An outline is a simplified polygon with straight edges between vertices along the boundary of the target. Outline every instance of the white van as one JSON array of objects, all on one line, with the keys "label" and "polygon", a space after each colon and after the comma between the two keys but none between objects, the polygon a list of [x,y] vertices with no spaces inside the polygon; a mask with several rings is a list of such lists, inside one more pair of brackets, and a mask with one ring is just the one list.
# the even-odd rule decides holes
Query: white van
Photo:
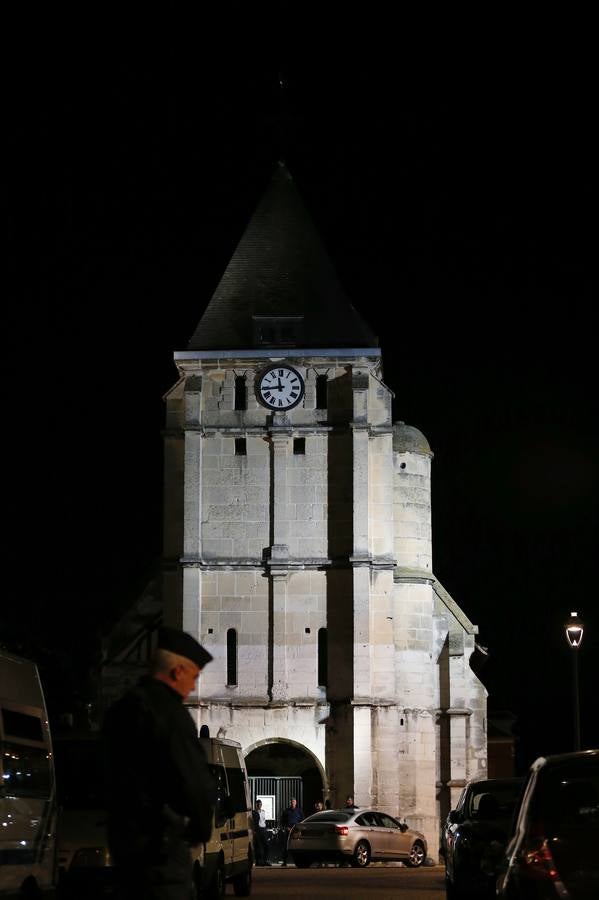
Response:
[{"label": "white van", "polygon": [[205,737],[200,739],[217,786],[217,798],[211,840],[206,844],[192,848],[192,860],[194,868],[194,884],[200,897],[219,898],[224,896],[226,883],[231,883],[237,896],[248,896],[251,892],[253,860],[253,836],[250,792],[242,749],[239,743],[229,740]]},{"label": "white van", "polygon": [[56,799],[52,747],[44,696],[37,668],[33,662],[0,649],[0,897],[27,897],[52,892],[56,886]]}]

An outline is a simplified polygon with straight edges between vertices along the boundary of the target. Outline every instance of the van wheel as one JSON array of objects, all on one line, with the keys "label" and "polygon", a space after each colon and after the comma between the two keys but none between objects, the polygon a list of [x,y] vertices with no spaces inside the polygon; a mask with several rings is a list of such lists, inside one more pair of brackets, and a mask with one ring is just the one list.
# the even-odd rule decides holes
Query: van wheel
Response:
[{"label": "van wheel", "polygon": [[42,892],[35,878],[31,875],[26,877],[20,888],[19,897],[23,900],[35,900],[42,897]]},{"label": "van wheel", "polygon": [[225,878],[224,867],[222,861],[219,861],[214,873],[213,877],[203,896],[207,898],[207,900],[221,900],[225,895]]},{"label": "van wheel", "polygon": [[252,864],[251,859],[248,859],[247,868],[245,871],[235,876],[232,880],[233,889],[236,896],[246,897],[251,894],[252,882]]}]

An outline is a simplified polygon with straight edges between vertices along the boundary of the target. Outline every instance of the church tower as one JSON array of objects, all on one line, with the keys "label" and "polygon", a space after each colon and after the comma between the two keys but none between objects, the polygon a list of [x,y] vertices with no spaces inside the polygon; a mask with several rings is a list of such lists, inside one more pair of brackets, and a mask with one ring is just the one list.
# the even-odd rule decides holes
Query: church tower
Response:
[{"label": "church tower", "polygon": [[318,774],[322,794],[338,806],[352,792],[358,805],[376,805],[427,833],[430,855],[437,858],[439,821],[463,781],[485,767],[485,690],[469,667],[476,629],[433,576],[430,493],[431,449],[419,430],[391,420],[391,390],[384,384],[379,343],[344,294],[286,168],[280,163],[186,349],[174,355],[180,378],[166,396],[165,467],[164,613],[167,622],[191,632],[214,655],[189,703],[195,720],[240,742],[248,758],[267,745],[285,745],[305,754]]}]

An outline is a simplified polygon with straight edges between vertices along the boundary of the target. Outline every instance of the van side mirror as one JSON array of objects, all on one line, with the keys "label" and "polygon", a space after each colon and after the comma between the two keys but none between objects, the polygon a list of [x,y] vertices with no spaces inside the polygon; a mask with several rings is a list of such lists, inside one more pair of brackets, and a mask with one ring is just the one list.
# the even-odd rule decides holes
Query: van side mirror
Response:
[{"label": "van side mirror", "polygon": [[450,824],[458,824],[462,821],[462,817],[459,811],[454,809],[450,811],[448,816],[448,820]]}]

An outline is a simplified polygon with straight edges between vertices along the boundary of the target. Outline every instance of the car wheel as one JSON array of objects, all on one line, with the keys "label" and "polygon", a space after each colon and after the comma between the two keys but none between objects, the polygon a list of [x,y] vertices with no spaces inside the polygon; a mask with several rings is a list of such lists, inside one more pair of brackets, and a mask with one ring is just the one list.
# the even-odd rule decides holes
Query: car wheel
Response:
[{"label": "car wheel", "polygon": [[371,852],[368,843],[364,841],[359,841],[354,850],[352,861],[352,865],[355,867],[366,867],[370,861]]},{"label": "car wheel", "polygon": [[410,850],[408,858],[406,861],[407,865],[411,867],[420,867],[423,863],[425,859],[425,852],[423,844],[419,841],[415,841]]},{"label": "car wheel", "polygon": [[221,900],[225,895],[225,875],[222,861],[219,861],[211,881],[207,888],[204,896],[209,900]]},{"label": "car wheel", "polygon": [[252,861],[248,858],[246,870],[233,877],[232,882],[234,893],[237,896],[247,897],[251,894],[252,882]]}]

